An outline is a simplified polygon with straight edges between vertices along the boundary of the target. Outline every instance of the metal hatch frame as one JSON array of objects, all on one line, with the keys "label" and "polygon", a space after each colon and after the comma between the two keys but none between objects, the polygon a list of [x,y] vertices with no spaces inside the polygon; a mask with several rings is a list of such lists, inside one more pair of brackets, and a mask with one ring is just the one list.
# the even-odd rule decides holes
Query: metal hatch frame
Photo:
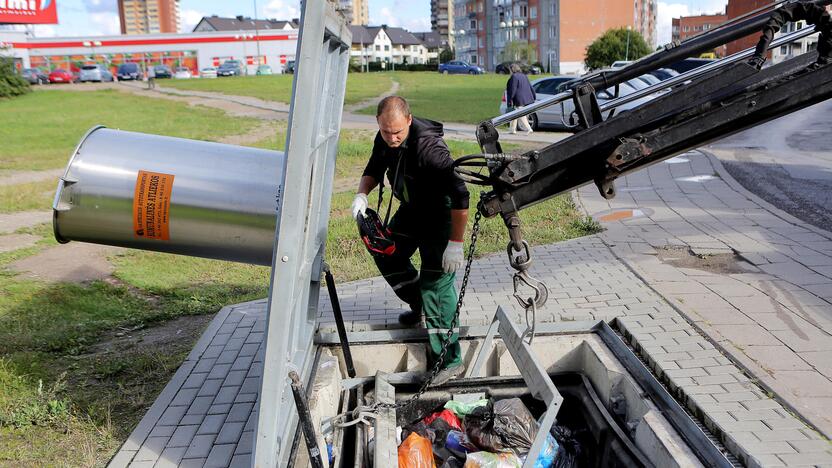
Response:
[{"label": "metal hatch frame", "polygon": [[280,215],[277,219],[270,285],[261,388],[257,405],[258,422],[252,457],[253,466],[264,467],[287,466],[298,418],[289,384],[288,371],[295,370],[305,382],[310,376],[315,347],[313,339],[317,324],[317,309],[338,142],[351,43],[351,34],[342,15],[337,13],[330,1],[303,1],[287,134],[283,177],[279,185],[277,200]]}]

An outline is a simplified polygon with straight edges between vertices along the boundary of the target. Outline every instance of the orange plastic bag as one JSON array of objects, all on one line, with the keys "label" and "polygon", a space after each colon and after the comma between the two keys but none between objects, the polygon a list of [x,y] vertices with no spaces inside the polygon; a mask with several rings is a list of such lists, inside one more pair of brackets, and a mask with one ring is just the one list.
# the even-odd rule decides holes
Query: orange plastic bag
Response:
[{"label": "orange plastic bag", "polygon": [[399,468],[435,468],[432,446],[430,440],[413,432],[401,444],[398,449],[398,464]]}]

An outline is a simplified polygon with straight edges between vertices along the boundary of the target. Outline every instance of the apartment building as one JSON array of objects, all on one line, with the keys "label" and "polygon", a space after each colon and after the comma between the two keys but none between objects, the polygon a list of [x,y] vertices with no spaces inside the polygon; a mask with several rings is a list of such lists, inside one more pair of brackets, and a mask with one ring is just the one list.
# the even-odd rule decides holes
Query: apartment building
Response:
[{"label": "apartment building", "polygon": [[127,35],[169,33],[178,33],[180,26],[180,13],[179,0],[118,0],[121,33]]},{"label": "apartment building", "polygon": [[[672,19],[672,41],[682,41],[689,38],[709,31],[726,22],[728,18],[726,14],[715,14],[711,15],[700,15],[681,17]],[[720,58],[726,56],[727,52],[726,44],[714,49],[715,55]]]},{"label": "apartment building", "polygon": [[455,0],[453,33],[457,59],[476,64],[493,71],[497,64],[512,59],[512,53],[525,44],[534,57],[531,61],[540,61],[548,71],[563,73],[576,73],[584,70],[584,60],[586,47],[608,29],[628,26],[639,32],[650,41],[655,41],[657,0],[585,0],[581,2],[562,2],[558,0]]},{"label": "apartment building", "polygon": [[431,12],[431,30],[439,34],[443,38],[443,42],[447,42],[452,48],[454,45],[454,37],[452,33],[454,26],[454,0],[430,0]]},{"label": "apartment building", "polygon": [[339,7],[346,17],[349,25],[359,25],[366,26],[369,22],[368,4],[369,0],[339,0]]}]

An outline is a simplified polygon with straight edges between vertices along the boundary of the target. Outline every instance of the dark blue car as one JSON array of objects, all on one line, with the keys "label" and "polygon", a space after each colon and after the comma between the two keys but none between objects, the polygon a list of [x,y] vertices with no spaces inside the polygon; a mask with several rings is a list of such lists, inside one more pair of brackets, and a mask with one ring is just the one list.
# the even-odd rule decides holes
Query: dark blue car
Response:
[{"label": "dark blue car", "polygon": [[481,74],[485,71],[480,67],[475,65],[471,65],[463,61],[451,61],[440,65],[439,66],[439,72],[445,74]]}]

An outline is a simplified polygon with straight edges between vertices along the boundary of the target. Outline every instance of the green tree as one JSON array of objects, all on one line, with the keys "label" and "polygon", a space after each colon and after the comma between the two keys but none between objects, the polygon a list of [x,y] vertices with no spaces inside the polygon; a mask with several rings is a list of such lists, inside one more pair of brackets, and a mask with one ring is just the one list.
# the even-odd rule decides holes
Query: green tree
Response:
[{"label": "green tree", "polygon": [[0,57],[0,98],[8,98],[21,95],[30,92],[31,88],[28,82],[17,73],[12,59]]},{"label": "green tree", "polygon": [[602,36],[601,36],[593,42],[587,47],[585,61],[586,66],[591,69],[596,69],[610,66],[614,62],[620,60],[635,60],[644,56],[650,53],[651,49],[643,37],[639,32],[625,28],[608,29]]},{"label": "green tree", "polygon": [[526,63],[531,63],[537,61],[537,50],[534,44],[530,44],[527,42],[514,40],[506,43],[500,55],[501,57],[501,61],[520,61]]},{"label": "green tree", "polygon": [[439,59],[439,63],[446,63],[450,61],[454,60],[454,55],[455,53],[453,49],[449,48],[445,48],[440,51],[438,59]]}]

